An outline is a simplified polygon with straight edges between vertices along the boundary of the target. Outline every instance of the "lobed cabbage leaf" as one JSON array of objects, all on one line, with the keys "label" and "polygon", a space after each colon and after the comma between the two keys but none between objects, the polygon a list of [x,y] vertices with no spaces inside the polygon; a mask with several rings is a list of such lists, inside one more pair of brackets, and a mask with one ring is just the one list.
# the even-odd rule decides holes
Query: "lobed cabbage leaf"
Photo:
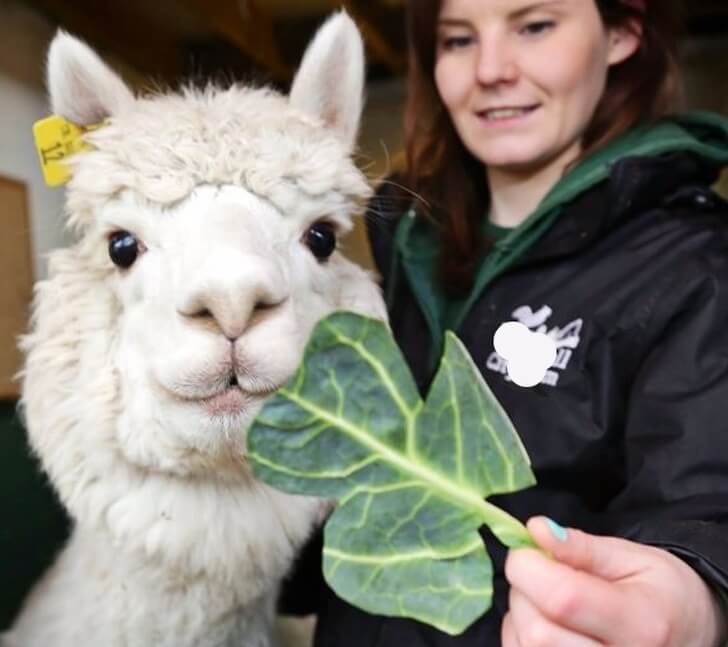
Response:
[{"label": "lobed cabbage leaf", "polygon": [[478,529],[485,524],[509,548],[533,544],[523,524],[484,499],[490,495],[514,492],[535,484],[527,455],[509,419],[485,383],[461,342],[448,332],[441,363],[426,399],[423,403],[407,365],[384,323],[348,312],[332,314],[317,325],[306,348],[303,362],[294,377],[266,402],[248,434],[248,454],[256,476],[275,488],[291,493],[336,498],[339,503],[325,525],[323,565],[325,579],[339,596],[369,613],[415,618],[450,634],[459,634],[490,607],[492,596],[492,566]]}]

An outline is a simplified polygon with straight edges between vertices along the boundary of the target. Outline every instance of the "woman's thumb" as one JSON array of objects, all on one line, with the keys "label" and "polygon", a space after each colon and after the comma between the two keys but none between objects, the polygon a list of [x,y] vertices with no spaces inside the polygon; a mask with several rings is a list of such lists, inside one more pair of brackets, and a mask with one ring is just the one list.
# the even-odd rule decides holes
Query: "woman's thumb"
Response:
[{"label": "woman's thumb", "polygon": [[554,521],[545,517],[535,517],[528,522],[527,527],[538,546],[554,559],[575,569],[609,580],[619,579],[634,571],[633,551],[629,542],[617,538],[592,535],[573,528],[564,528]]}]

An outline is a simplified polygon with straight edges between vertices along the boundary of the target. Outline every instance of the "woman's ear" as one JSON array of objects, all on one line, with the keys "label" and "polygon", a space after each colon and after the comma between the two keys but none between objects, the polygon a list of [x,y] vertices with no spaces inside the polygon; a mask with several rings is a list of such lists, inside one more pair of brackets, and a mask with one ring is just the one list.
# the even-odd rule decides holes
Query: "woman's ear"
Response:
[{"label": "woman's ear", "polygon": [[609,65],[615,65],[624,62],[634,54],[638,49],[641,43],[643,27],[641,21],[634,20],[623,26],[615,27],[609,29],[609,40],[608,61]]}]

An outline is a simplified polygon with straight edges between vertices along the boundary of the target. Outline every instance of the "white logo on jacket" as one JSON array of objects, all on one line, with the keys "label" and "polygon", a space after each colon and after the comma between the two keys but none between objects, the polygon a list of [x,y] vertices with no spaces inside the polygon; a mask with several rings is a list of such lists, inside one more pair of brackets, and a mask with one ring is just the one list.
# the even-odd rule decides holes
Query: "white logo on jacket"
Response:
[{"label": "white logo on jacket", "polygon": [[[521,306],[515,309],[512,314],[513,319],[533,332],[545,335],[554,341],[556,348],[556,358],[545,373],[541,383],[551,386],[557,386],[561,372],[566,369],[573,355],[581,340],[580,336],[583,324],[583,318],[576,319],[561,327],[557,326],[549,328],[547,324],[553,313],[552,309],[548,306],[544,305],[535,313],[530,306]],[[489,370],[502,374],[506,380],[511,381],[508,368],[508,360],[494,350],[487,359],[486,366]]]}]

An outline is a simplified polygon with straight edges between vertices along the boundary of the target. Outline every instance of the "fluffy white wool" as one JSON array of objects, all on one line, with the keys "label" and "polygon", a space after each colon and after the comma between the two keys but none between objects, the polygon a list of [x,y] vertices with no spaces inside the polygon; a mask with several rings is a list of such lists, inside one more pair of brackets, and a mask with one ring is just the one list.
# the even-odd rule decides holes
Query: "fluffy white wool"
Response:
[{"label": "fluffy white wool", "polygon": [[[23,403],[31,444],[76,524],[70,542],[30,596],[4,644],[21,647],[121,646],[130,647],[204,647],[241,645],[268,647],[277,586],[323,510],[321,501],[279,493],[252,479],[245,462],[243,431],[270,390],[288,378],[300,360],[305,341],[316,320],[335,309],[351,309],[384,318],[381,296],[368,275],[335,252],[326,262],[318,261],[304,243],[310,225],[323,217],[345,230],[355,209],[368,194],[368,185],[349,157],[361,105],[363,63],[360,38],[351,20],[341,13],[328,22],[311,45],[290,99],[266,89],[214,88],[133,99],[118,78],[83,44],[62,33],[50,49],[49,82],[54,106],[84,124],[105,116],[109,124],[87,136],[95,149],[77,156],[67,196],[68,219],[80,235],[77,245],[51,254],[48,279],[36,287],[31,331],[24,339]],[[141,243],[139,258],[128,271],[115,267],[108,255],[108,235],[117,230],[131,231]],[[226,389],[232,372],[246,395],[239,412],[204,403]]]},{"label": "fluffy white wool", "polygon": [[200,184],[244,186],[253,193],[270,201],[282,213],[294,212],[298,201],[333,201],[344,208],[367,197],[370,191],[365,180],[349,161],[350,150],[336,133],[323,129],[321,120],[310,117],[290,104],[287,99],[269,89],[234,86],[226,90],[213,88],[184,90],[182,94],[172,94],[139,99],[132,107],[112,116],[107,126],[85,136],[97,149],[76,157],[74,176],[69,185],[68,207],[71,224],[84,226],[92,222],[99,207],[109,196],[128,188],[156,203],[170,204],[181,200]]}]

